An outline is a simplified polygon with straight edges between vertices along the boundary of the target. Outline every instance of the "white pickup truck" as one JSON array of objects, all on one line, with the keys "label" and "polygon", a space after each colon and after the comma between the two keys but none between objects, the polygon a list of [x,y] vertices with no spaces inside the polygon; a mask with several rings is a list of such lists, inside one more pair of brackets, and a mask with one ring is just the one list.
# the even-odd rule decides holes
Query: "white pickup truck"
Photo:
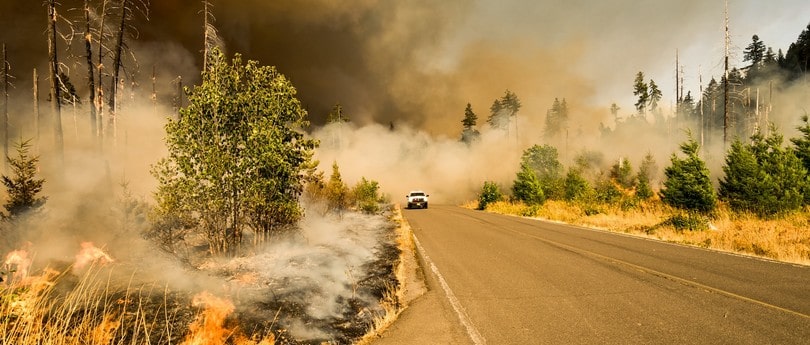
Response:
[{"label": "white pickup truck", "polygon": [[406,194],[407,202],[406,208],[409,209],[417,207],[427,209],[428,207],[428,199],[429,195],[422,191],[416,190],[409,192],[408,196]]}]

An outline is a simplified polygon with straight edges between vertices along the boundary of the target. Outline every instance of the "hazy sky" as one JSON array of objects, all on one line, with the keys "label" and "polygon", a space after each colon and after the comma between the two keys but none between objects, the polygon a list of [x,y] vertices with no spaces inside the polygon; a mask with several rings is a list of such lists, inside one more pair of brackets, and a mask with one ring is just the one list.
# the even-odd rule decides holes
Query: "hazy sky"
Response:
[{"label": "hazy sky", "polygon": [[[358,123],[409,124],[436,134],[457,135],[466,102],[472,104],[482,123],[493,100],[509,88],[523,101],[522,115],[541,118],[556,98],[565,98],[575,108],[593,115],[586,118],[602,122],[611,102],[618,102],[625,113],[633,112],[632,82],[638,70],[657,82],[664,94],[662,105],[668,108],[674,98],[675,50],[679,49],[686,92],[699,93],[698,77],[701,72],[705,82],[722,74],[724,0],[614,0],[608,1],[460,0],[444,1],[422,0],[393,1],[383,0],[244,0],[214,1],[217,26],[229,53],[239,52],[262,63],[276,66],[293,81],[315,124],[321,124],[331,106],[340,101],[346,113]],[[152,0],[149,22],[136,22],[140,37],[130,45],[137,49],[142,71],[155,65],[160,79],[171,80],[181,74],[189,83],[199,79],[201,32],[200,0]],[[742,51],[756,33],[770,48],[786,50],[810,22],[810,0],[729,0],[733,66],[742,67]],[[22,89],[34,61],[45,71],[44,7],[39,0],[3,0],[0,6],[0,40],[8,42],[13,70]],[[60,14],[75,18],[80,12],[67,10],[81,1],[63,0]],[[71,68],[72,81],[84,78],[80,58]]]}]

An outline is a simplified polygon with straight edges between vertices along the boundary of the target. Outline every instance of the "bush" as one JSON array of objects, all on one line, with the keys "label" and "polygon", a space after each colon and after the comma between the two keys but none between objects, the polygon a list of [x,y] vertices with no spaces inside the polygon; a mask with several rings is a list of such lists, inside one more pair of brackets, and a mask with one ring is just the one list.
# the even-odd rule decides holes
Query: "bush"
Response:
[{"label": "bush", "polygon": [[704,231],[709,229],[709,219],[705,216],[695,213],[679,213],[669,218],[665,223],[673,226],[677,232],[683,232],[684,230],[695,231]]},{"label": "bush", "polygon": [[522,201],[528,205],[537,205],[542,204],[545,200],[545,195],[540,181],[537,175],[527,165],[521,165],[521,171],[518,173],[512,189],[514,197],[518,200]]},{"label": "bush", "polygon": [[495,182],[485,181],[483,186],[478,198],[478,210],[485,210],[487,205],[494,202],[501,201],[503,196],[498,186]]},{"label": "bush", "polygon": [[591,191],[591,188],[588,182],[582,175],[578,169],[569,169],[569,170],[564,181],[564,199],[567,201],[571,201],[580,200],[586,198]]},{"label": "bush", "polygon": [[596,199],[601,202],[608,204],[612,204],[617,203],[621,199],[623,195],[621,191],[611,180],[607,179],[600,179],[596,184],[595,190],[596,194]]},{"label": "bush", "polygon": [[368,214],[374,214],[380,211],[379,203],[380,201],[379,190],[379,186],[378,182],[371,180],[367,180],[363,177],[354,188],[352,193],[355,197],[357,208],[361,211]]}]

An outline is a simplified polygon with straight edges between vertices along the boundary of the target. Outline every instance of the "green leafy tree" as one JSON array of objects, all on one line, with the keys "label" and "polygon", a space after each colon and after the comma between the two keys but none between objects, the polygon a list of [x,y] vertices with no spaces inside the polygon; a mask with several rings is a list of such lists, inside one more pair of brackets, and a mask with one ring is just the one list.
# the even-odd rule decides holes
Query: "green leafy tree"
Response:
[{"label": "green leafy tree", "polygon": [[563,195],[563,166],[559,161],[557,149],[554,146],[547,145],[534,145],[524,151],[521,160],[521,170],[524,165],[534,172],[539,179],[546,198],[555,199],[561,199]]},{"label": "green leafy tree", "polygon": [[304,172],[311,164],[312,151],[317,143],[304,137],[303,130],[308,124],[305,111],[296,97],[296,90],[288,80],[273,67],[260,65],[255,60],[243,64],[238,53],[229,64],[221,50],[215,49],[209,54],[209,67],[202,73],[202,84],[187,92],[189,105],[181,109],[179,118],[166,124],[166,140],[169,155],[157,163],[152,172],[159,182],[156,196],[159,215],[184,220],[178,223],[190,227],[206,236],[211,253],[233,253],[241,243],[243,232],[253,230],[259,240],[269,238],[270,234],[288,229],[303,216],[298,200],[303,188]]},{"label": "green leafy tree", "polygon": [[45,180],[37,178],[39,156],[33,156],[29,154],[30,140],[25,140],[16,145],[17,157],[6,157],[12,175],[2,175],[2,180],[7,192],[9,198],[4,205],[4,207],[7,213],[6,217],[13,219],[25,213],[37,211],[45,204],[48,198],[39,196],[42,190]]},{"label": "green leafy tree", "polygon": [[494,182],[490,181],[485,181],[481,190],[478,196],[478,210],[485,210],[488,204],[503,200],[503,195],[501,191],[499,186]]},{"label": "green leafy tree", "polygon": [[545,202],[545,197],[540,180],[532,169],[525,165],[521,165],[521,169],[518,173],[512,189],[514,197],[518,200],[522,201],[528,205],[539,205]]},{"label": "green leafy tree", "polygon": [[469,144],[478,140],[480,136],[480,132],[475,128],[477,123],[477,115],[473,111],[470,103],[467,103],[465,110],[465,115],[462,121],[463,127],[461,138],[462,142]]},{"label": "green leafy tree", "polygon": [[367,214],[374,214],[378,212],[380,208],[379,205],[380,200],[379,191],[379,186],[378,182],[372,180],[368,180],[364,177],[361,177],[361,179],[354,188],[352,192],[358,209]]},{"label": "green leafy tree", "polygon": [[691,213],[710,214],[716,209],[717,199],[709,175],[709,171],[704,162],[699,156],[700,146],[690,134],[688,140],[680,145],[681,152],[687,157],[679,158],[675,153],[671,157],[671,165],[664,170],[665,176],[664,187],[660,192],[662,200],[668,205]]}]

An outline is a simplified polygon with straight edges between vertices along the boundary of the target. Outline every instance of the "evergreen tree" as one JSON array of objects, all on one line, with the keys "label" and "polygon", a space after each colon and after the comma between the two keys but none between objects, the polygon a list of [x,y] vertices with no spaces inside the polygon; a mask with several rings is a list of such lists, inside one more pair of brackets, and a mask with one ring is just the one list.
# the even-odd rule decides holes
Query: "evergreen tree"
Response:
[{"label": "evergreen tree", "polygon": [[350,203],[349,196],[349,189],[345,182],[342,179],[337,162],[333,162],[332,169],[332,173],[325,187],[325,193],[328,205],[328,210],[333,211],[339,214],[343,211],[347,209]]},{"label": "evergreen tree", "polygon": [[648,91],[648,87],[644,80],[644,74],[639,71],[636,76],[634,83],[634,96],[638,97],[637,101],[635,104],[636,109],[639,115],[643,115],[646,114],[646,108],[649,102],[650,97]]},{"label": "evergreen tree", "polygon": [[340,103],[336,103],[330,112],[327,117],[327,124],[336,123],[342,123],[351,121],[348,117],[344,114],[342,106]]},{"label": "evergreen tree", "polygon": [[564,183],[564,199],[567,201],[574,201],[586,198],[591,192],[591,187],[587,180],[583,177],[581,172],[578,169],[572,168],[567,171]]},{"label": "evergreen tree", "polygon": [[752,41],[744,50],[744,56],[743,61],[750,61],[752,67],[760,65],[763,61],[765,57],[766,51],[766,47],[764,43],[759,39],[758,35],[753,35]]},{"label": "evergreen tree", "polygon": [[504,109],[509,117],[516,116],[518,112],[522,105],[515,93],[507,89],[504,95],[501,100],[501,105],[502,103]]},{"label": "evergreen tree", "polygon": [[554,138],[565,130],[568,125],[568,107],[565,98],[561,101],[557,98],[555,98],[551,109],[548,110],[546,116],[546,125],[544,131],[544,136],[548,139]]},{"label": "evergreen tree", "polygon": [[800,34],[796,42],[792,43],[785,54],[783,59],[780,59],[780,65],[783,69],[787,70],[791,79],[796,79],[808,72],[808,61],[810,61],[810,24]]},{"label": "evergreen tree", "polygon": [[662,200],[667,204],[676,208],[692,213],[710,214],[716,209],[716,196],[709,175],[709,171],[704,162],[699,156],[700,145],[690,135],[688,140],[679,146],[686,158],[679,158],[675,153],[671,157],[671,165],[665,169],[665,176],[664,187],[660,192]]},{"label": "evergreen tree", "polygon": [[524,164],[522,164],[520,170],[517,174],[517,178],[514,182],[512,191],[515,198],[529,205],[537,205],[541,204],[546,200],[540,180],[533,170]]},{"label": "evergreen tree", "polygon": [[648,87],[649,91],[648,92],[648,97],[649,107],[650,111],[656,114],[658,113],[658,104],[662,97],[662,91],[658,87],[656,83],[651,79],[649,82]]},{"label": "evergreen tree", "polygon": [[490,108],[490,115],[487,121],[491,128],[496,129],[507,130],[509,122],[509,118],[507,114],[504,106],[501,99],[495,99],[493,103]]},{"label": "evergreen tree", "polygon": [[485,181],[481,190],[478,196],[478,210],[485,210],[488,204],[502,200],[503,196],[498,185],[494,182],[490,181]]},{"label": "evergreen tree", "polygon": [[610,177],[620,185],[625,188],[634,188],[636,181],[636,176],[633,175],[633,170],[630,162],[626,158],[622,157],[611,168],[610,173]]},{"label": "evergreen tree", "polygon": [[790,139],[793,144],[794,144],[796,156],[802,161],[803,165],[808,172],[810,172],[810,119],[807,114],[806,114],[801,117],[802,125],[796,128],[800,131],[801,135],[802,136]]},{"label": "evergreen tree", "polygon": [[726,163],[723,169],[725,176],[720,185],[720,198],[725,201],[736,211],[744,211],[753,212],[762,217],[769,217],[798,210],[804,203],[805,195],[810,188],[807,172],[801,161],[794,153],[792,149],[783,147],[783,138],[773,126],[770,135],[766,137],[759,132],[751,137],[751,144],[745,145],[736,140],[726,157]]},{"label": "evergreen tree", "polygon": [[7,213],[4,217],[13,219],[27,212],[39,210],[45,203],[48,197],[41,197],[37,195],[41,193],[45,180],[36,178],[38,167],[39,156],[29,156],[30,139],[19,143],[16,147],[17,157],[5,157],[13,175],[12,176],[2,175],[2,180],[7,192],[9,198],[4,205],[4,207]]},{"label": "evergreen tree", "polygon": [[480,136],[480,132],[475,128],[477,121],[477,115],[473,111],[470,103],[467,103],[465,110],[465,115],[462,121],[463,127],[461,138],[462,142],[469,144],[478,140]]}]

